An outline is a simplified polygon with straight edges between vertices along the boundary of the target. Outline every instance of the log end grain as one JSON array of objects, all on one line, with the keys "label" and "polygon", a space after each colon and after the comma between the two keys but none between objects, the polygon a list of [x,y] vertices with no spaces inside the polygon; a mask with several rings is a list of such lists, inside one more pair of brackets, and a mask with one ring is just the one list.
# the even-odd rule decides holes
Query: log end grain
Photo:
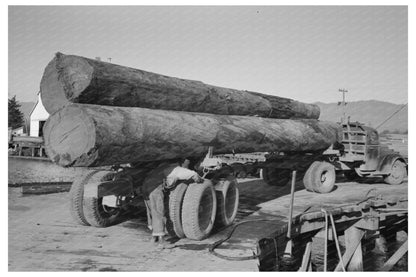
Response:
[{"label": "log end grain", "polygon": [[74,161],[87,165],[95,160],[97,153],[95,150],[95,145],[96,137],[94,120],[80,108],[76,106],[69,106],[57,112],[46,121],[44,128],[44,133],[45,147],[48,157],[54,162],[64,167],[71,166],[75,166]]},{"label": "log end grain", "polygon": [[47,111],[51,114],[72,102],[76,103],[79,96],[90,84],[92,80],[94,70],[87,60],[76,56],[64,55],[58,52],[50,63],[46,67],[41,81],[40,88],[42,101]]}]

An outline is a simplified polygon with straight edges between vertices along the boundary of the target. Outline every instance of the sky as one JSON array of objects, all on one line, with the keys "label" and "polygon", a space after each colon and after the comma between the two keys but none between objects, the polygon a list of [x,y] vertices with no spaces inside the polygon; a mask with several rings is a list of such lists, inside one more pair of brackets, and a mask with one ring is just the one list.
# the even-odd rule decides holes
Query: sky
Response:
[{"label": "sky", "polygon": [[9,97],[15,95],[20,102],[35,101],[44,69],[56,52],[85,56],[91,58],[99,57],[103,60],[122,65],[170,76],[201,81],[208,84],[238,89],[248,90],[290,98],[305,102],[336,102],[342,99],[339,89],[347,89],[347,102],[373,99],[399,104],[408,102],[408,11],[406,6],[296,6],[230,6],[186,7],[112,6],[9,6]]}]

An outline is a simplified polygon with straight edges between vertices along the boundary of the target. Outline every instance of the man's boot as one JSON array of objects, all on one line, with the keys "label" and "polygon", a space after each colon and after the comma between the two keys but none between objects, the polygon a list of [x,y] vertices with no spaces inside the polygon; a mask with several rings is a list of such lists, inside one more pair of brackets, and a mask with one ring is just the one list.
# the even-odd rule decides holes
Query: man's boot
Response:
[{"label": "man's boot", "polygon": [[151,239],[152,244],[156,245],[156,244],[158,241],[158,237],[156,236],[152,236]]},{"label": "man's boot", "polygon": [[175,247],[175,245],[168,242],[168,240],[167,242],[163,236],[159,236],[159,247],[163,249],[171,249]]}]

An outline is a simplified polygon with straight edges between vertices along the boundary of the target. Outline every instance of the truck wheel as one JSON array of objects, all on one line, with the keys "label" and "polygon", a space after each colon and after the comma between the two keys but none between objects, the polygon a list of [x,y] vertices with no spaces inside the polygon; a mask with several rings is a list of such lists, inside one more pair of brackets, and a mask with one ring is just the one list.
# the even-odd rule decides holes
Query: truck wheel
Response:
[{"label": "truck wheel", "polygon": [[407,171],[405,165],[402,161],[398,160],[395,160],[392,165],[390,174],[385,177],[384,176],[384,180],[387,184],[394,185],[398,185],[402,183],[404,179],[407,175]]},{"label": "truck wheel", "polygon": [[171,192],[169,196],[169,216],[172,226],[174,234],[179,238],[184,238],[185,236],[182,225],[182,214],[183,200],[188,186],[186,184],[182,183],[181,183],[172,191]]},{"label": "truck wheel", "polygon": [[202,183],[194,183],[189,185],[184,198],[182,213],[183,229],[187,238],[197,240],[201,240],[208,236],[213,227],[215,219],[217,206],[216,196],[214,188],[211,181],[206,180]]},{"label": "truck wheel", "polygon": [[319,193],[326,193],[331,192],[335,184],[336,175],[334,166],[327,162],[323,162],[315,161],[309,168],[306,173],[304,177],[304,185],[307,190]]},{"label": "truck wheel", "polygon": [[291,177],[291,173],[290,170],[286,169],[270,168],[262,168],[261,170],[261,174],[262,178],[268,185],[275,186],[284,186],[289,182]]},{"label": "truck wheel", "polygon": [[[91,226],[100,227],[106,227],[114,225],[120,222],[121,216],[121,209],[107,206],[102,204],[103,198],[101,197],[87,197],[83,196],[83,209],[85,218]],[[88,181],[88,183],[92,182],[96,183],[97,182],[108,181],[112,179],[114,175],[112,172],[106,171],[95,171],[94,173]]]},{"label": "truck wheel", "polygon": [[314,192],[314,187],[313,183],[314,181],[313,174],[315,170],[315,167],[319,165],[320,162],[314,161],[309,167],[305,173],[303,180],[304,187],[305,187],[307,191]]},{"label": "truck wheel", "polygon": [[78,177],[72,183],[69,195],[70,201],[70,210],[72,218],[79,224],[84,226],[88,226],[90,225],[85,218],[83,208],[83,201],[84,187],[91,177],[91,176],[95,174],[95,171],[89,172]]},{"label": "truck wheel", "polygon": [[239,191],[237,185],[237,181],[234,179],[230,180],[221,180],[215,187],[217,199],[217,208],[216,223],[220,226],[228,226],[232,224],[237,214],[239,202]]}]

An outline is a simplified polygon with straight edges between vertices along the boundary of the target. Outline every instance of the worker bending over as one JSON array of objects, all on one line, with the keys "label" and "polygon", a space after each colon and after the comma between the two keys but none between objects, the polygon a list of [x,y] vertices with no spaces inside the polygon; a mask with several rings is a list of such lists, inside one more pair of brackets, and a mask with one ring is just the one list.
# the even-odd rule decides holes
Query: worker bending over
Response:
[{"label": "worker bending over", "polygon": [[157,242],[163,247],[169,247],[164,238],[166,234],[166,222],[164,201],[165,193],[170,190],[172,190],[180,183],[192,183],[196,182],[201,183],[203,180],[196,171],[188,169],[190,163],[190,159],[181,159],[175,164],[163,163],[149,173],[149,177],[144,180],[143,187],[143,192],[147,211],[148,227],[152,232],[152,242],[156,243]]}]

